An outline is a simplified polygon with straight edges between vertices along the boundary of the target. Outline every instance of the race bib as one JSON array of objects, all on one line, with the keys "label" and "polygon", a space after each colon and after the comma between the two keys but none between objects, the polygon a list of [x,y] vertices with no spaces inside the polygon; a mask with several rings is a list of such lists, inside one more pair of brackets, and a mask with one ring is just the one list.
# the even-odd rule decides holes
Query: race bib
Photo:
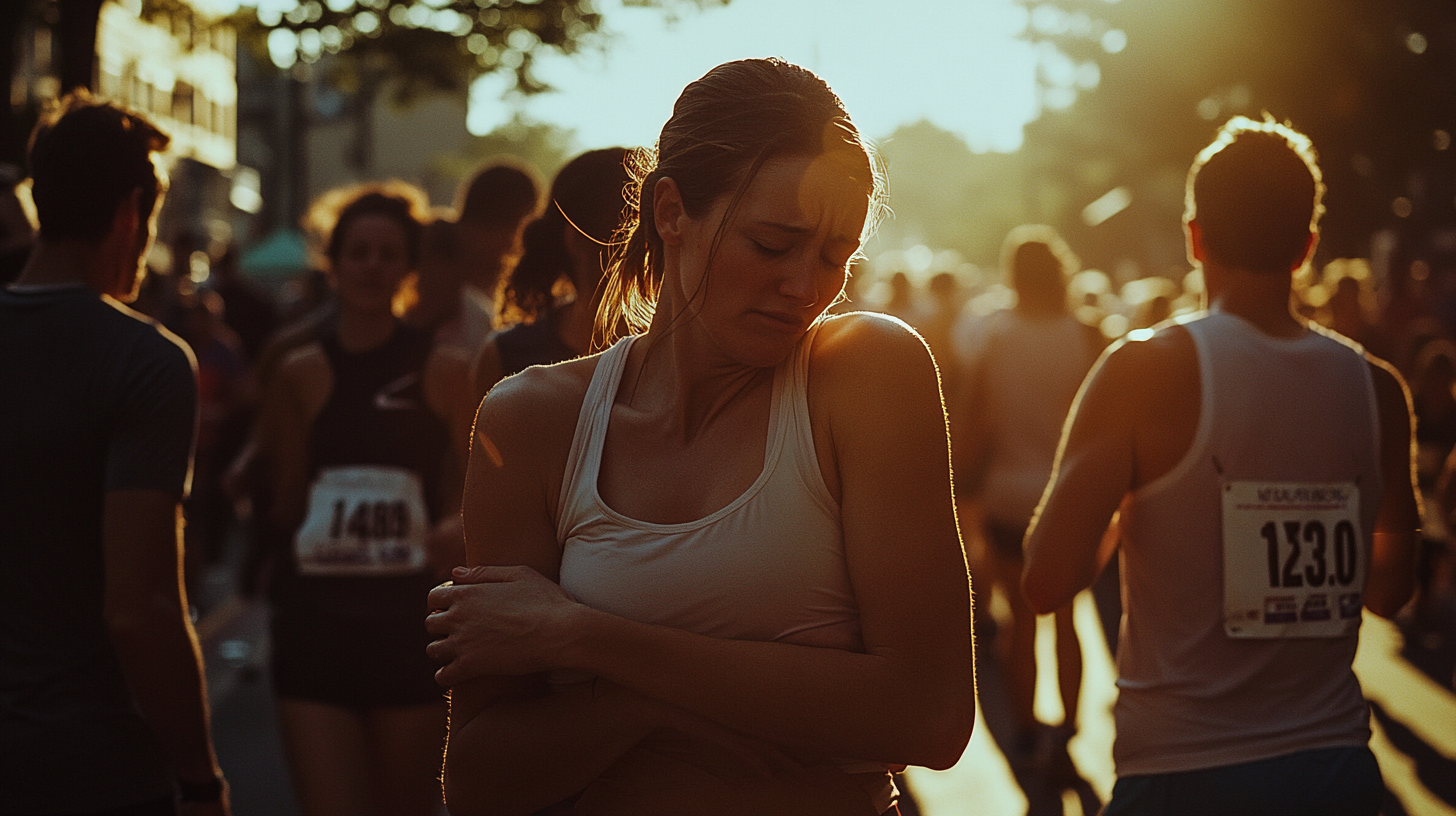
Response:
[{"label": "race bib", "polygon": [[1355,631],[1359,626],[1366,573],[1364,548],[1361,542],[1359,488],[1353,483],[1310,484],[1259,482],[1226,482],[1222,494],[1225,634],[1233,638],[1341,637]]},{"label": "race bib", "polygon": [[413,471],[385,466],[347,466],[322,469],[311,488],[306,518],[295,538],[295,557],[300,573],[312,575],[393,575],[419,572],[426,567],[425,542],[428,520],[421,480]]}]

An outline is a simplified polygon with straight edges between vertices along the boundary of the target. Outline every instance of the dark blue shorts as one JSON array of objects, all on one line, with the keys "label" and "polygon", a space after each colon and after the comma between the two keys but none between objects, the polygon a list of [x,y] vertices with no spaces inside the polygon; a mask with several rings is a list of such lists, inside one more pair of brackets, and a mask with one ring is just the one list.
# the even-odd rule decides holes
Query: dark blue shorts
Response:
[{"label": "dark blue shorts", "polygon": [[1183,772],[1122,777],[1117,780],[1103,816],[1226,816],[1377,816],[1385,790],[1376,760],[1366,745],[1309,750],[1251,762]]}]

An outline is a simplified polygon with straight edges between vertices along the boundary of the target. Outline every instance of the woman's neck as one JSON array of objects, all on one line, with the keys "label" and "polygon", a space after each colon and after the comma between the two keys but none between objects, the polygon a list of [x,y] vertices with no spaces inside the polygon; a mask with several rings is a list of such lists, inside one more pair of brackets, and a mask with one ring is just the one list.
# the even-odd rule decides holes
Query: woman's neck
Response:
[{"label": "woman's neck", "polygon": [[633,345],[627,361],[618,400],[637,412],[653,415],[668,433],[690,442],[743,397],[772,384],[774,369],[744,365],[723,355],[700,328],[692,314],[680,315],[674,320],[660,309],[648,333]]},{"label": "woman's neck", "polygon": [[338,336],[340,345],[345,351],[352,352],[369,351],[382,345],[390,339],[395,329],[395,319],[391,311],[371,312],[361,312],[344,308],[339,313]]}]

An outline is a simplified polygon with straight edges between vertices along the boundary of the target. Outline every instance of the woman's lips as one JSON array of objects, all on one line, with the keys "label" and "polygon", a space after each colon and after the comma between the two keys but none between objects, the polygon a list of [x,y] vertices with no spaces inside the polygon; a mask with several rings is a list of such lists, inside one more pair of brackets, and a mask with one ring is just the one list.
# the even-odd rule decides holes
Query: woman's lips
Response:
[{"label": "woman's lips", "polygon": [[790,333],[801,331],[804,325],[801,317],[796,313],[780,312],[761,310],[755,310],[750,313],[760,318],[762,322],[779,331]]}]

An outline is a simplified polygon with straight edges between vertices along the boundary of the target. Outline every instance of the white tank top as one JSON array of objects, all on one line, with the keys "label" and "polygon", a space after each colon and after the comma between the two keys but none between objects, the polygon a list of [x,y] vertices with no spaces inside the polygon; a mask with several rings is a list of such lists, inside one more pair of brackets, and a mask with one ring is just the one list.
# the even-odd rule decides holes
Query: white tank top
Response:
[{"label": "white tank top", "polygon": [[1268,336],[1240,317],[1217,312],[1182,320],[1196,345],[1203,398],[1196,435],[1184,459],[1165,475],[1136,492],[1123,512],[1121,562],[1125,609],[1118,658],[1120,696],[1115,706],[1116,736],[1114,755],[1119,775],[1167,773],[1252,761],[1308,749],[1365,744],[1369,738],[1368,712],[1351,667],[1359,635],[1246,640],[1225,633],[1222,489],[1229,481],[1358,485],[1361,556],[1367,565],[1381,492],[1378,416],[1369,366],[1355,344],[1313,329],[1292,340]]},{"label": "white tank top", "polygon": [[584,399],[563,480],[557,534],[563,548],[559,583],[580,601],[596,609],[641,622],[665,625],[719,638],[766,641],[863,651],[858,611],[845,561],[839,508],[830,495],[820,472],[808,416],[807,383],[812,330],[774,372],[767,444],[762,472],[746,491],[722,509],[695,521],[667,524],[640,521],[616,512],[604,502],[597,489],[604,440],[615,397],[633,338],[624,338],[602,355]]},{"label": "white tank top", "polygon": [[[584,605],[632,620],[672,627],[723,639],[769,641],[863,652],[859,613],[845,559],[839,507],[825,485],[818,461],[808,411],[808,366],[816,325],[774,371],[764,468],[751,486],[728,505],[696,521],[668,524],[639,521],[614,511],[597,490],[603,446],[614,400],[634,337],[624,338],[602,354],[584,399],[565,470],[557,522],[557,536],[562,545],[560,585]],[[885,764],[848,760],[834,761],[848,774],[884,773],[884,780],[869,792],[880,811],[889,807],[893,789]],[[552,682],[581,680],[577,673],[556,672]]]}]

